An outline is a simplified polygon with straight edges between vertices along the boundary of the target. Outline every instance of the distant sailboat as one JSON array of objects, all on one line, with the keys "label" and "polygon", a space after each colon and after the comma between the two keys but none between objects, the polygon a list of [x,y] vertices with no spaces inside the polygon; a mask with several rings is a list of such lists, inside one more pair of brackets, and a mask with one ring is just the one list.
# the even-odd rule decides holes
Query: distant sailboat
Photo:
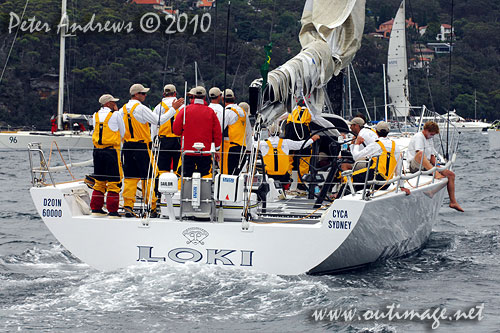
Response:
[{"label": "distant sailboat", "polygon": [[[50,148],[54,142],[59,149],[89,149],[93,148],[91,133],[88,131],[74,131],[70,128],[67,130],[54,132],[48,131],[8,131],[0,132],[0,149],[27,149],[29,143],[36,142],[41,143],[43,148]],[[63,127],[64,82],[65,54],[65,42],[67,26],[67,22],[66,0],[62,0],[61,13],[61,22],[65,22],[66,26],[61,28],[60,39],[60,53],[59,76],[58,106],[57,119],[57,126],[60,131]],[[80,115],[72,115],[66,114],[67,118],[69,118]]]},{"label": "distant sailboat", "polygon": [[405,5],[403,0],[393,22],[389,43],[387,66],[388,84],[388,93],[390,100],[390,109],[392,116],[398,120],[406,120],[410,113],[408,77],[407,55],[406,48],[405,25]]}]

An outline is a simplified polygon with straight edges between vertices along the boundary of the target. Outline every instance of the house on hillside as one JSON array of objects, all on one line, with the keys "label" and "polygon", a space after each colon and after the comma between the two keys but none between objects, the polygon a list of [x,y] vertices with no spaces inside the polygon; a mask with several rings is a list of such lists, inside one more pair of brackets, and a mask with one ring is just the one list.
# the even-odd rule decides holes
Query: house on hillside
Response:
[{"label": "house on hillside", "polygon": [[417,43],[413,44],[413,49],[414,57],[410,59],[410,67],[413,68],[423,68],[427,67],[430,63],[430,62],[434,60],[435,56],[435,52],[433,49],[429,48],[424,44],[420,43]]},{"label": "house on hillside", "polygon": [[[389,39],[392,28],[394,22],[394,18],[390,20],[385,22],[379,25],[379,27],[376,31],[379,37],[381,34],[383,37],[381,38]],[[406,28],[412,27],[413,28],[418,29],[418,25],[417,23],[412,21],[412,18],[410,18],[404,21],[406,21]]]},{"label": "house on hillside", "polygon": [[166,5],[164,0],[131,0],[131,3],[134,3],[140,5],[153,5],[153,8],[161,13],[169,15],[176,15],[178,14],[178,10],[174,10],[172,6],[168,6]]},{"label": "house on hillside", "polygon": [[451,36],[453,32],[453,36],[454,34],[454,29],[452,29],[451,25],[447,24],[441,24],[440,29],[440,33],[437,34],[436,39],[436,40],[441,41],[446,41],[450,40],[450,36]]},{"label": "house on hillside", "polygon": [[427,43],[427,47],[430,49],[433,49],[435,54],[445,54],[450,53],[450,50],[453,51],[454,46],[450,46],[450,43]]},{"label": "house on hillside", "polygon": [[215,7],[215,0],[198,0],[196,3],[196,7],[204,9],[209,9]]}]

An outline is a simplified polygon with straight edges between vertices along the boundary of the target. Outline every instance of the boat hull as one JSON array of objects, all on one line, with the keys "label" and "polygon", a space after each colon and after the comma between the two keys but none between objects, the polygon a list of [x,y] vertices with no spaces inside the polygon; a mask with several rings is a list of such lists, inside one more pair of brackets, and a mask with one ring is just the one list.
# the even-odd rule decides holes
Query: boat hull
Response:
[{"label": "boat hull", "polygon": [[70,132],[62,134],[53,134],[49,132],[36,132],[19,131],[15,132],[0,132],[0,149],[19,149],[17,150],[27,149],[29,143],[35,143],[33,142],[41,143],[43,148],[49,149],[54,141],[60,149],[92,149],[93,147],[92,138],[90,134],[74,134]]},{"label": "boat hull", "polygon": [[83,214],[74,193],[85,191],[85,184],[76,182],[40,188],[33,187],[30,191],[35,205],[45,224],[63,246],[84,262],[100,270],[113,270],[137,264],[142,265],[148,262],[161,262],[170,266],[183,265],[192,262],[251,270],[283,275],[314,274],[326,274],[357,267],[394,256],[420,247],[428,237],[443,198],[442,190],[446,181],[438,181],[434,184],[423,186],[407,197],[402,193],[390,193],[384,198],[379,198],[368,201],[347,197],[335,201],[316,223],[250,223],[248,230],[243,229],[241,222],[222,222],[171,221],[167,219],[151,219],[148,226],[143,225],[144,221],[138,218],[120,219],[98,218]]},{"label": "boat hull", "polygon": [[488,133],[489,144],[490,150],[500,150],[500,130],[496,129],[488,129],[487,133]]},{"label": "boat hull", "polygon": [[446,185],[445,180],[413,191],[410,196],[394,196],[371,201],[366,204],[355,229],[337,250],[318,266],[309,271],[310,274],[329,274],[357,268],[376,262],[405,255],[421,248],[427,240],[431,232],[445,193],[443,189]]}]

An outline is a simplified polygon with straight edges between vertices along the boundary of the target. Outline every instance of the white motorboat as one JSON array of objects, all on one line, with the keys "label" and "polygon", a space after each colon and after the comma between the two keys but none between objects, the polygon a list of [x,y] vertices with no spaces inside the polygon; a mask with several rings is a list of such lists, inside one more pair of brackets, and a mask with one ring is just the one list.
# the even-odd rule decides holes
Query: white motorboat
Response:
[{"label": "white motorboat", "polygon": [[487,130],[489,143],[490,150],[499,150],[500,148],[500,120],[496,120]]},{"label": "white motorboat", "polygon": [[[447,114],[442,115],[442,119],[447,121],[449,117],[450,124],[454,126],[461,132],[472,132],[476,131],[479,132],[491,126],[493,124],[477,120],[466,120],[462,117],[457,114],[455,109],[454,111],[449,111],[449,116]],[[446,128],[446,122],[437,122],[441,128]]]}]

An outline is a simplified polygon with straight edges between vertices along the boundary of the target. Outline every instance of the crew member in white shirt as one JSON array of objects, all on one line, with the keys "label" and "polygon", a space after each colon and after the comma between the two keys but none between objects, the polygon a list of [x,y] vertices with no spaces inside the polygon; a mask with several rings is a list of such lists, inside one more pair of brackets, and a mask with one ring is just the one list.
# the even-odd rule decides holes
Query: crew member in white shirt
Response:
[{"label": "crew member in white shirt", "polygon": [[176,172],[180,158],[180,151],[181,147],[180,142],[180,137],[174,134],[172,130],[173,123],[179,112],[179,108],[184,104],[184,98],[177,99],[177,94],[175,85],[171,84],[167,84],[164,88],[163,97],[162,101],[154,108],[153,112],[158,120],[159,119],[158,115],[167,113],[169,110],[174,109],[175,113],[170,119],[160,126],[157,124],[151,126],[151,136],[154,141],[155,135],[159,135],[160,149],[158,157],[158,164],[159,174],[172,170]]},{"label": "crew member in white shirt", "polygon": [[[426,122],[422,131],[414,135],[411,139],[408,148],[408,159],[410,162],[410,172],[414,173],[420,170],[427,170],[431,169],[435,166],[437,161],[436,158],[437,154],[432,141],[434,136],[439,133],[439,126],[433,121]],[[455,173],[450,170],[444,170],[441,172],[436,171],[435,178],[440,179],[446,177],[448,178],[447,189],[450,200],[449,207],[461,212],[464,212],[463,208],[458,203],[455,196]]]}]

